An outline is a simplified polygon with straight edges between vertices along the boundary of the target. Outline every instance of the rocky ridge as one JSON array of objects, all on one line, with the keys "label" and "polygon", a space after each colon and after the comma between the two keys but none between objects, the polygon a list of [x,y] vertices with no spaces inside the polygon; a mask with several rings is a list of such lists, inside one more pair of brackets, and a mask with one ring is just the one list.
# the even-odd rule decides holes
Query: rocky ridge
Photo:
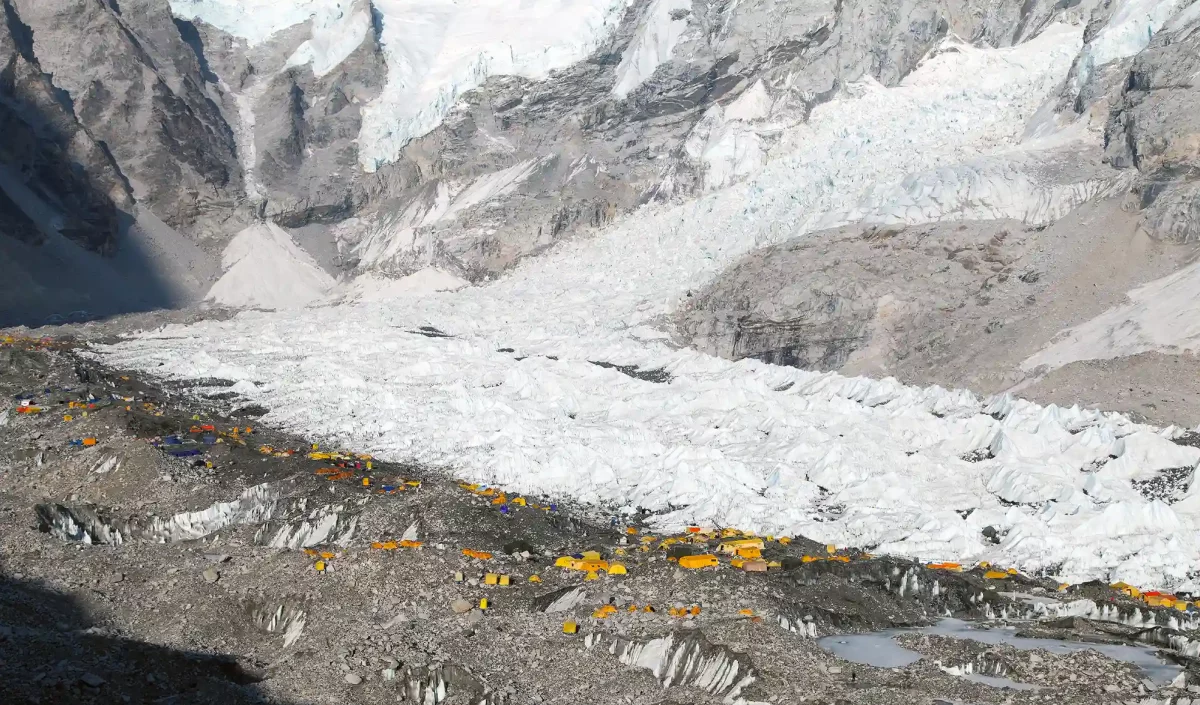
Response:
[{"label": "rocky ridge", "polygon": [[[264,218],[288,228],[315,227],[327,268],[347,275],[371,270],[399,276],[433,264],[472,280],[490,276],[578,231],[599,228],[648,200],[684,198],[729,184],[767,160],[781,132],[804,121],[812,107],[864,77],[893,86],[948,35],[1002,47],[1031,37],[1055,18],[1086,18],[1090,7],[1029,3],[1020,8],[997,2],[830,2],[800,7],[781,2],[633,2],[591,56],[540,81],[495,75],[461,97],[437,128],[405,145],[396,160],[368,172],[361,167],[358,141],[366,107],[379,97],[389,73],[382,41],[387,14],[366,0],[349,3],[342,15],[369,12],[375,20],[356,47],[334,66],[319,66],[293,58],[315,37],[317,18],[286,27],[253,44],[206,23],[196,3],[179,3],[174,16],[168,0],[131,0],[123,3],[11,0],[3,5],[13,70],[30,72],[46,97],[29,104],[40,120],[62,123],[54,139],[9,133],[10,151],[69,144],[91,187],[67,188],[81,174],[60,164],[35,203],[9,210],[24,243],[61,230],[102,256],[137,246],[114,215],[163,221],[174,233],[169,250],[186,249],[211,263],[177,299],[192,300],[204,294],[220,250],[243,227]],[[84,192],[107,216],[86,220],[86,227],[30,223],[23,212],[71,210],[54,204]],[[651,65],[632,73],[626,55]],[[665,31],[672,42],[655,43]]]}]

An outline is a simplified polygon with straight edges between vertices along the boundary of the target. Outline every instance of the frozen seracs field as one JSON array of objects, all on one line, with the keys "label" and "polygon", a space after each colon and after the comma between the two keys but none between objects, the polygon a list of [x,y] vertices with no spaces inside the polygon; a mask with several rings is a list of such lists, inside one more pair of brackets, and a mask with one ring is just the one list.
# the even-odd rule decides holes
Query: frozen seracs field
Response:
[{"label": "frozen seracs field", "polygon": [[[717,359],[670,345],[667,318],[686,293],[751,249],[809,230],[829,214],[851,212],[881,184],[988,154],[1016,150],[1024,123],[1063,78],[1081,44],[1081,28],[1060,25],[1013,49],[985,50],[962,46],[930,57],[898,88],[866,83],[813,111],[810,121],[784,138],[790,152],[768,163],[745,183],[679,206],[646,208],[591,239],[570,242],[492,284],[405,301],[320,307],[279,313],[246,312],[231,320],[167,327],[99,351],[111,363],[171,378],[221,378],[245,382],[238,389],[272,410],[266,421],[312,437],[385,457],[438,463],[465,477],[510,489],[661,512],[657,519],[665,528],[695,523],[810,536],[818,540],[933,560],[987,560],[1028,570],[1048,570],[1072,582],[1098,576],[1144,586],[1193,587],[1187,568],[1199,558],[1200,489],[1169,482],[1200,462],[1200,450],[1173,444],[1164,432],[1098,412],[1038,406],[1008,398],[984,401],[964,392]],[[645,381],[593,362],[666,371],[668,381]],[[1143,497],[1134,479],[1172,502]],[[936,215],[936,193],[920,212]],[[998,544],[983,537],[984,527],[995,527]]]}]

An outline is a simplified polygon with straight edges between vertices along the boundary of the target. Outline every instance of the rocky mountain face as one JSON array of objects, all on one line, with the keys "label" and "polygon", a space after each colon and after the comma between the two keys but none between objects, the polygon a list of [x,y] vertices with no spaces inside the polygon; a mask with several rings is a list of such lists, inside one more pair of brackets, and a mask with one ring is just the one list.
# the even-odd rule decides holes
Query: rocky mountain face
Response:
[{"label": "rocky mountain face", "polygon": [[1192,349],[1189,321],[1199,210],[1197,167],[1200,105],[1195,84],[1200,72],[1200,3],[1112,3],[1091,8],[1083,46],[1059,93],[1031,120],[1019,152],[911,176],[903,184],[841,218],[824,219],[825,228],[751,254],[689,298],[677,319],[680,340],[721,356],[873,375],[894,375],[906,381],[968,386],[977,391],[1024,390],[1061,401],[1114,385],[1110,367],[1089,361],[1123,359],[1121,381],[1138,400],[1103,402],[1154,418],[1159,407],[1176,409],[1161,357]]},{"label": "rocky mountain face", "polygon": [[[765,159],[779,126],[801,122],[811,107],[864,75],[892,86],[950,32],[982,43],[1007,44],[1028,36],[1061,11],[1049,3],[949,2],[752,2],[657,0],[626,3],[617,23],[588,57],[538,81],[509,76],[493,76],[455,102],[438,127],[403,146],[396,158],[369,172],[363,167],[358,142],[365,108],[383,92],[390,70],[382,43],[388,19],[374,2],[339,2],[340,18],[370,15],[370,30],[332,67],[296,60],[318,40],[316,17],[284,27],[255,43],[207,23],[204,3],[161,0],[9,0],[5,3],[6,121],[53,127],[37,138],[21,128],[4,133],[9,165],[53,161],[44,151],[68,150],[58,167],[39,167],[40,178],[63,181],[37,189],[52,201],[88,194],[89,206],[64,208],[75,213],[142,209],[214,253],[242,227],[261,217],[289,228],[328,223],[340,247],[342,268],[403,273],[434,262],[473,277],[488,276],[582,228],[598,227],[648,199],[679,198],[726,184]],[[100,254],[118,247],[110,216],[79,216],[89,225],[70,227],[71,236]],[[15,227],[36,241],[36,227]]]},{"label": "rocky mountain face", "polygon": [[1170,22],[1166,32],[1160,32],[1143,52],[1134,57],[1116,94],[1104,133],[1107,159],[1115,166],[1138,171],[1137,192],[1147,228],[1161,238],[1184,243],[1200,242],[1200,123],[1197,118],[1200,105],[1200,8],[1194,4]]},{"label": "rocky mountain face", "polygon": [[[518,43],[532,28],[459,31],[468,20],[386,0],[287,0],[270,11],[212,0],[4,0],[0,44],[5,56],[0,144],[4,167],[0,209],[11,267],[22,272],[61,270],[62,252],[51,256],[45,242],[60,235],[104,261],[125,250],[141,253],[112,277],[152,269],[162,291],[109,309],[176,305],[200,299],[220,274],[220,252],[243,229],[266,220],[290,230],[333,276],[404,275],[433,266],[470,280],[488,279],[566,238],[596,230],[647,202],[688,199],[736,183],[774,157],[786,136],[826,100],[866,85],[896,86],[930,53],[972,43],[1004,47],[1028,40],[1056,20],[1087,23],[1084,47],[1059,93],[1031,122],[1028,138],[1051,140],[1070,128],[1094,135],[1081,154],[961,168],[956,179],[966,201],[977,184],[1018,183],[1042,200],[1022,211],[961,206],[923,218],[1013,218],[1041,228],[1087,200],[1133,191],[1145,227],[1158,239],[1185,244],[1197,240],[1196,127],[1197,11],[1184,0],[1003,3],[996,0],[743,0],[595,0],[585,22],[550,0],[530,11],[561,23],[565,39],[539,35],[544,57]],[[787,326],[772,340],[770,319],[753,323],[759,347],[709,321],[691,321],[724,354],[739,356],[793,348]],[[890,204],[869,204],[844,219],[888,224]],[[104,297],[86,292],[53,305],[105,311]],[[801,357],[797,363],[833,366],[850,352]],[[92,262],[70,255],[75,279],[92,279]],[[699,307],[729,321],[731,308],[705,298]],[[917,198],[937,177],[916,177],[906,198]],[[43,294],[58,285],[28,274]],[[504,50],[479,49],[491,40]]]}]

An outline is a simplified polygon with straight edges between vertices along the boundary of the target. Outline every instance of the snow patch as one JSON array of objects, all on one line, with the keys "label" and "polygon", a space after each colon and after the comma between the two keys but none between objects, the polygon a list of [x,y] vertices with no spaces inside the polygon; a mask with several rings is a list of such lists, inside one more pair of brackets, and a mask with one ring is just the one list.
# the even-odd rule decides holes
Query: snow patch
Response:
[{"label": "snow patch", "polygon": [[735,120],[750,121],[764,119],[770,114],[773,103],[762,81],[758,80],[725,108],[724,116],[726,120]]},{"label": "snow patch", "polygon": [[223,253],[222,262],[225,273],[210,289],[206,299],[222,305],[237,307],[254,307],[280,309],[303,307],[324,297],[335,285],[335,280],[321,268],[310,255],[298,247],[288,233],[274,224],[267,223],[251,226],[240,232],[229,244]]},{"label": "snow patch", "polygon": [[469,282],[456,276],[435,268],[427,268],[398,279],[392,279],[372,274],[365,274],[355,279],[347,288],[344,298],[361,301],[382,301],[422,296],[443,291],[453,291],[469,286]]},{"label": "snow patch", "polygon": [[1128,302],[1115,307],[1084,323],[1062,332],[1054,342],[1022,363],[1022,369],[1033,370],[1043,366],[1054,369],[1075,361],[1124,357],[1148,351],[1157,351],[1175,354],[1200,351],[1200,261],[1127,293]]},{"label": "snow patch", "polygon": [[687,17],[691,9],[691,0],[654,0],[634,38],[624,52],[616,71],[616,81],[612,90],[614,96],[623,99],[652,75],[658,67],[670,59],[674,50],[687,28]]}]

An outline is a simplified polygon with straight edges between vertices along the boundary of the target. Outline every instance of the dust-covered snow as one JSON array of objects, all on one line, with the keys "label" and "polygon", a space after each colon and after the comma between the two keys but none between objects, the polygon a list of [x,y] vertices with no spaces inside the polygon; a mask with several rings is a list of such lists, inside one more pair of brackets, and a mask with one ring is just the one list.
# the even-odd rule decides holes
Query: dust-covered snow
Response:
[{"label": "dust-covered snow", "polygon": [[298,247],[288,233],[276,225],[267,223],[254,225],[243,230],[227,245],[222,257],[223,275],[210,289],[205,298],[219,304],[236,307],[256,307],[278,309],[299,308],[320,300],[336,285],[335,280],[318,265],[308,253]]},{"label": "dust-covered snow", "polygon": [[416,297],[444,291],[453,291],[470,285],[468,281],[449,273],[435,268],[424,268],[406,276],[393,279],[370,273],[361,275],[348,284],[337,296],[342,300],[379,301]]},{"label": "dust-covered snow", "polygon": [[1080,27],[1052,26],[1030,43],[1000,51],[964,47],[929,58],[898,88],[868,85],[813,110],[810,121],[782,138],[790,153],[767,164],[744,183],[685,204],[645,208],[593,238],[574,240],[485,286],[428,295],[411,305],[365,303],[276,314],[248,311],[231,320],[168,327],[101,350],[115,364],[173,378],[216,377],[257,382],[256,402],[272,409],[266,421],[324,440],[387,457],[441,464],[461,476],[523,492],[567,496],[624,510],[651,508],[664,528],[692,523],[727,525],[936,560],[984,559],[1077,580],[1102,576],[1142,585],[1191,586],[1188,566],[1200,559],[1200,490],[1185,486],[1173,506],[1141,495],[1132,480],[1152,480],[1161,469],[1200,462],[1200,451],[1173,444],[1164,432],[1099,412],[1038,406],[1006,397],[984,401],[967,392],[907,387],[896,382],[809,372],[748,361],[729,362],[670,345],[668,317],[681,299],[750,249],[805,232],[829,213],[849,211],[879,184],[897,184],[907,175],[1015,148],[1027,120],[1064,77],[1081,43]]},{"label": "dust-covered snow", "polygon": [[1106,311],[1093,319],[1065,331],[1047,347],[1026,360],[1022,366],[1030,371],[1042,366],[1052,369],[1080,360],[1117,358],[1150,351],[1157,351],[1175,354],[1200,351],[1200,261],[1128,292],[1127,301]]}]

